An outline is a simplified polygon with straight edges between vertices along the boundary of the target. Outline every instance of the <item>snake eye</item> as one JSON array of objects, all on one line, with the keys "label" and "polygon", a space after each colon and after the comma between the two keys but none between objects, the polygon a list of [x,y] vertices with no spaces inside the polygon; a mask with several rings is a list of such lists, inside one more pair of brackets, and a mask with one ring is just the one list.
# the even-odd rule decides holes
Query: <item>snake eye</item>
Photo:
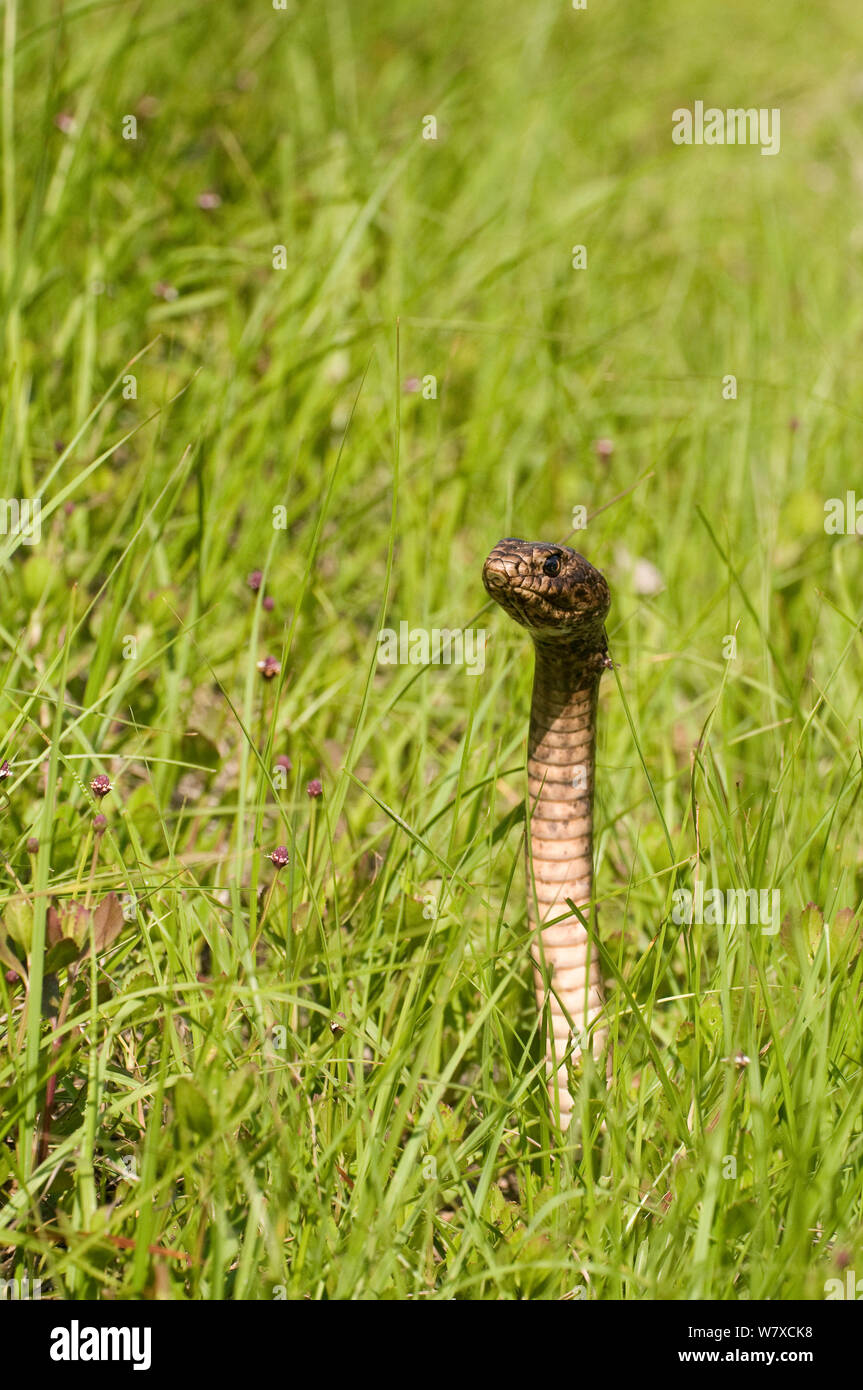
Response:
[{"label": "snake eye", "polygon": [[560,557],[553,555],[545,560],[543,566],[543,573],[550,577],[556,576],[560,570]]}]

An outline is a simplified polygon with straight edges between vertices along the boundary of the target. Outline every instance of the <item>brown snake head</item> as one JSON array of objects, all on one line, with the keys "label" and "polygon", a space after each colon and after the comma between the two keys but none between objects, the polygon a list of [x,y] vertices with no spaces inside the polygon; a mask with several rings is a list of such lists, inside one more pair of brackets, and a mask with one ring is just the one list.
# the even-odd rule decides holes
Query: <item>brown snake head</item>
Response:
[{"label": "brown snake head", "polygon": [[487,558],[483,568],[483,582],[489,594],[513,618],[528,629],[536,641],[543,642],[559,639],[588,651],[606,651],[604,622],[610,607],[610,592],[604,576],[577,552],[563,545],[507,538],[498,542]]}]

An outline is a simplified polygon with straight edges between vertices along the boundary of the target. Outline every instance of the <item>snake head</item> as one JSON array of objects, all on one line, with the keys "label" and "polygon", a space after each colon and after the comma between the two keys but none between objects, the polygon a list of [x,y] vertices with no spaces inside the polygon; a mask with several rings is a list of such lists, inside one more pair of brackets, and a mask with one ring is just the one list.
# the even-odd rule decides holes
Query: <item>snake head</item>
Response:
[{"label": "snake head", "polygon": [[610,606],[610,593],[604,576],[577,552],[563,545],[507,538],[498,542],[487,558],[483,568],[483,582],[489,594],[513,618],[528,629],[537,640],[560,638],[574,640],[586,648],[605,649],[604,621]]}]

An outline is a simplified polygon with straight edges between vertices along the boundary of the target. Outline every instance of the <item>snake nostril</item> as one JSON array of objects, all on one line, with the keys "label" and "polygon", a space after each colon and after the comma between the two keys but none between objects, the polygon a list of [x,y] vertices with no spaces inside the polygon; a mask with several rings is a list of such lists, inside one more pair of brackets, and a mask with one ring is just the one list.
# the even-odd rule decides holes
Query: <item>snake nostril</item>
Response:
[{"label": "snake nostril", "polygon": [[487,565],[484,570],[483,577],[487,589],[496,590],[506,587],[508,583],[508,576],[504,570]]}]

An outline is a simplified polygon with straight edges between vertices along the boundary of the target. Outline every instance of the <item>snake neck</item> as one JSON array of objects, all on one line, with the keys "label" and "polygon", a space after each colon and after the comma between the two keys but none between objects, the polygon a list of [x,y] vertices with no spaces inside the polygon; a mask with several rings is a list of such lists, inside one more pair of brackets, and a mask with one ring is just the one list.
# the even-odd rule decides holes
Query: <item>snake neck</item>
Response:
[{"label": "snake neck", "polygon": [[535,668],[529,733],[528,764],[532,840],[556,839],[568,844],[572,854],[572,884],[587,882],[587,898],[590,891],[593,788],[594,789],[596,719],[600,676],[609,663],[605,645],[586,651],[583,646],[561,642],[535,641]]},{"label": "snake neck", "polygon": [[528,739],[529,836],[528,857],[532,883],[528,896],[528,912],[532,923],[540,923],[566,912],[566,898],[572,898],[581,906],[591,898],[593,863],[593,786],[596,757],[596,709],[598,705],[600,676],[609,664],[605,643],[590,650],[563,642],[535,641],[536,660]]},{"label": "snake neck", "polygon": [[611,668],[604,628],[591,631],[589,641],[547,636],[540,633],[532,634],[535,654],[535,683],[540,680],[551,690],[557,691],[564,697],[599,681],[603,671]]},{"label": "snake neck", "polygon": [[[529,924],[534,931],[532,950],[536,967],[536,997],[541,1010],[546,1003],[548,979],[555,992],[550,996],[549,1085],[552,1104],[559,1103],[562,1127],[566,1128],[573,1106],[565,1068],[559,1063],[572,1043],[571,1019],[579,1036],[602,1007],[602,984],[598,957],[581,922],[566,905],[570,900],[589,916],[593,873],[593,801],[598,690],[602,671],[610,665],[603,641],[592,648],[535,640],[536,657],[528,750],[529,831],[526,843]],[[605,1045],[605,1031],[594,1031],[591,1047],[597,1057]]]}]

